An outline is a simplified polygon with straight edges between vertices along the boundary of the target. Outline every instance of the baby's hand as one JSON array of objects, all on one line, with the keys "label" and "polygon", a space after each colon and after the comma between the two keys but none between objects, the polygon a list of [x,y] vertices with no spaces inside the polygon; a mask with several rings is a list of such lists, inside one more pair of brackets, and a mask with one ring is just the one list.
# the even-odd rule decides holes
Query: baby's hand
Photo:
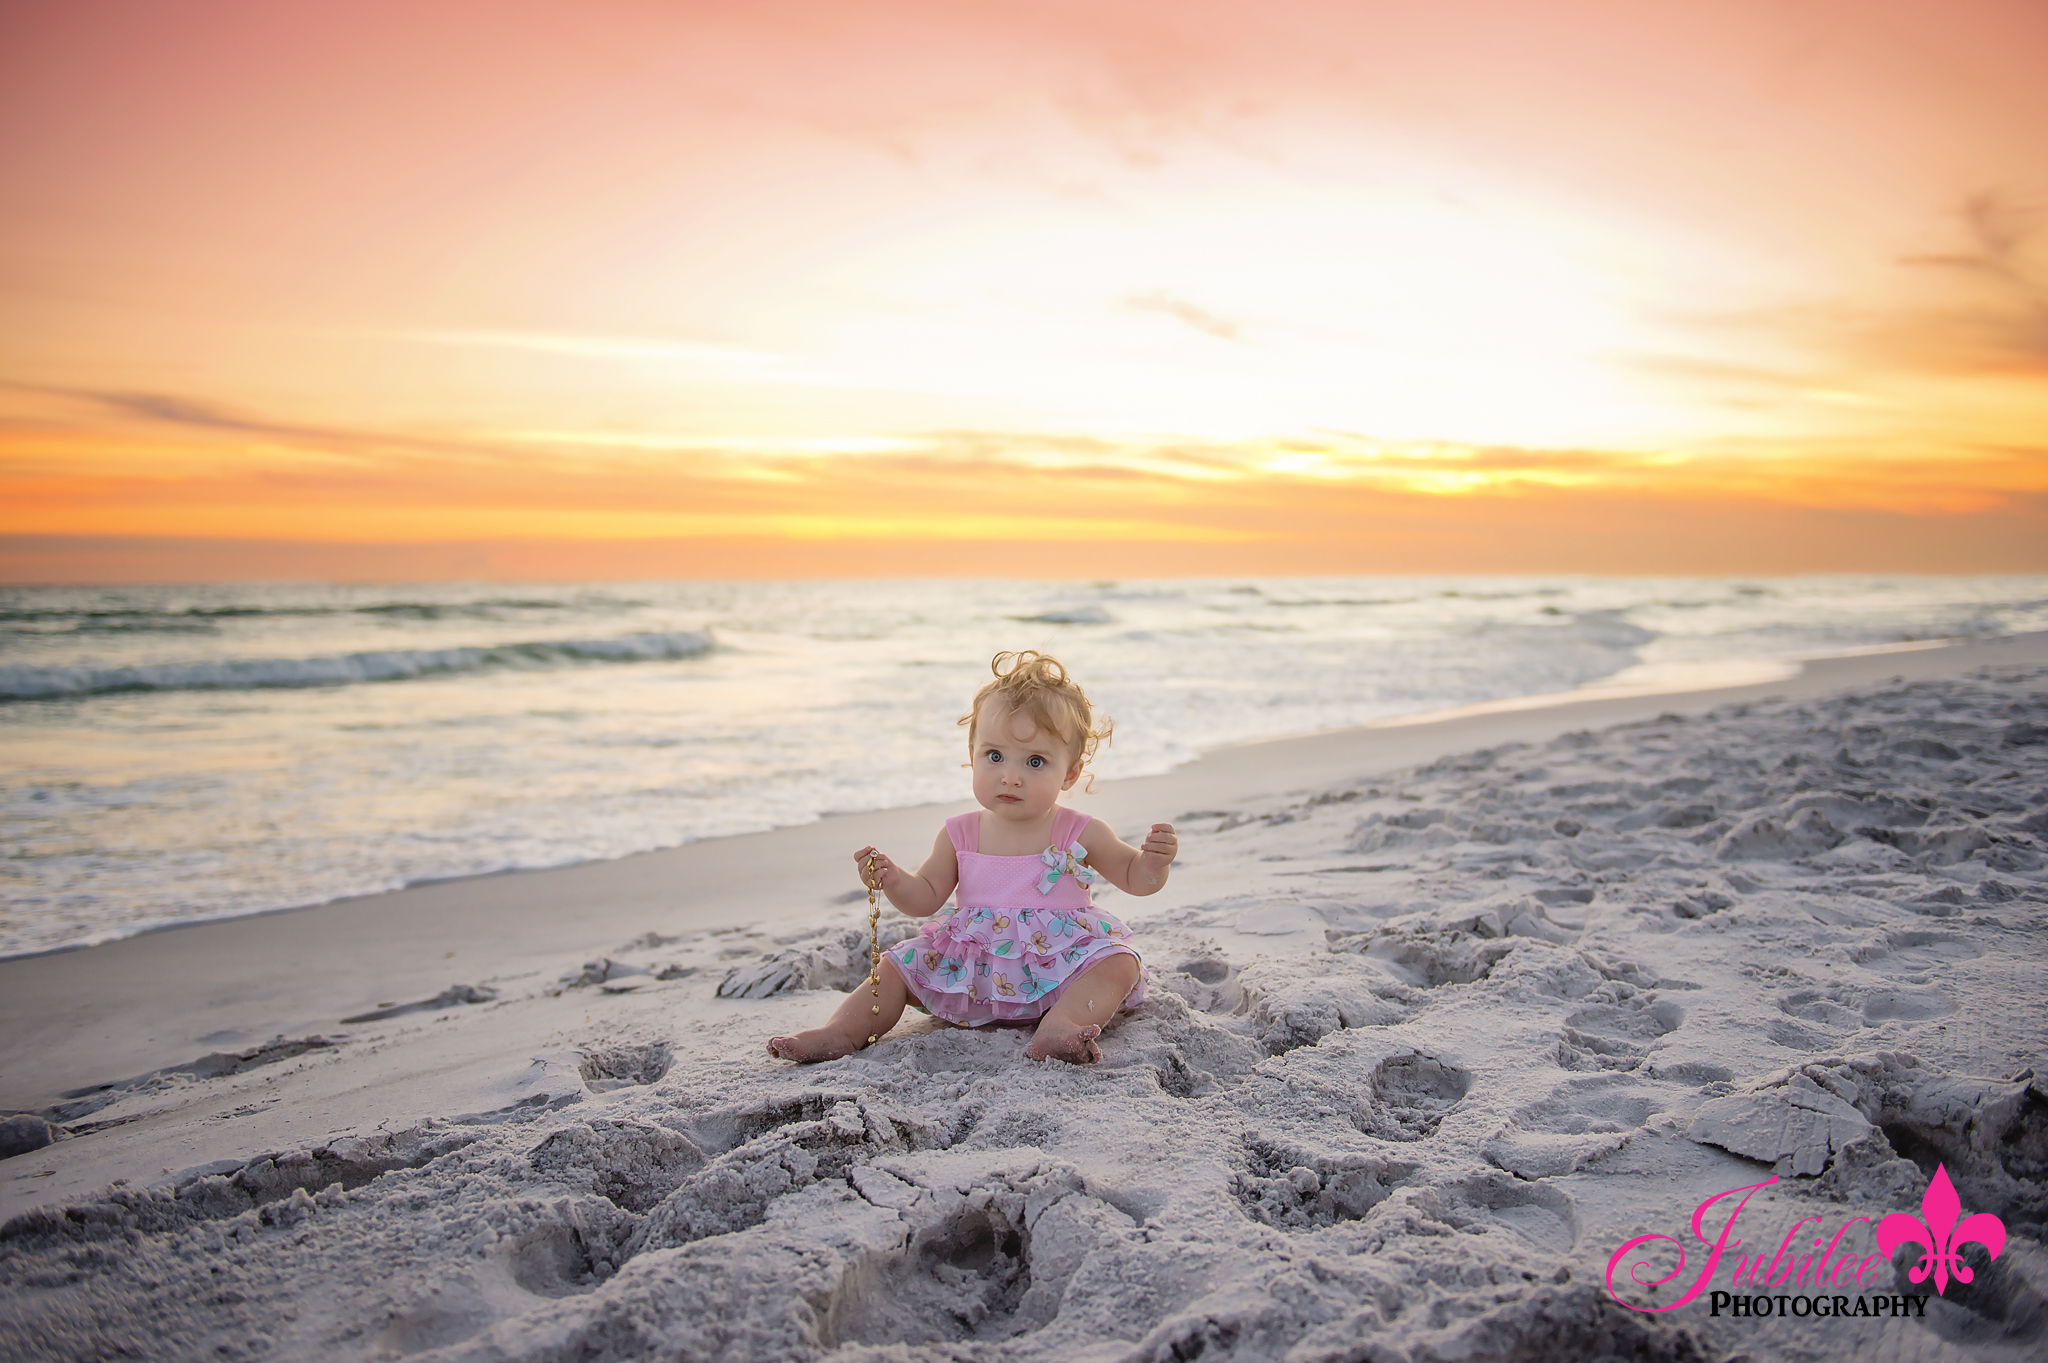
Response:
[{"label": "baby's hand", "polygon": [[[863,886],[886,891],[901,879],[903,873],[885,854],[870,845],[853,854]],[[870,856],[873,860],[873,871],[867,869]]]},{"label": "baby's hand", "polygon": [[1176,859],[1178,847],[1177,837],[1171,824],[1159,823],[1153,825],[1140,850],[1140,866],[1147,874],[1155,876]]}]

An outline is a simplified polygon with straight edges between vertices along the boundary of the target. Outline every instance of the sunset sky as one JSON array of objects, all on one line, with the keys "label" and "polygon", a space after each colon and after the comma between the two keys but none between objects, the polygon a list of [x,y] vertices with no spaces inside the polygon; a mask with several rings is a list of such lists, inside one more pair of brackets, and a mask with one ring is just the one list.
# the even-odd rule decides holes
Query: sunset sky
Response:
[{"label": "sunset sky", "polygon": [[2048,6],[2037,0],[1265,0],[876,0],[447,1],[0,0],[0,581],[963,574],[997,576],[1394,571],[2048,571]]}]

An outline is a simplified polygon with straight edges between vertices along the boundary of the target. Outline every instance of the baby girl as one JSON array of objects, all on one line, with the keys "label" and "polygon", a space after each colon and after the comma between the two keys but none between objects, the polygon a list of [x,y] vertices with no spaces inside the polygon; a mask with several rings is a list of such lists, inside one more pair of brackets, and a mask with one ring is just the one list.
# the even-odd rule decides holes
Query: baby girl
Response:
[{"label": "baby girl", "polygon": [[[991,666],[996,679],[983,687],[966,717],[975,797],[981,809],[948,820],[921,868],[908,873],[874,847],[854,853],[864,883],[876,885],[905,915],[929,920],[917,936],[891,947],[879,965],[879,995],[864,981],[822,1027],[771,1040],[767,1048],[779,1058],[807,1062],[845,1056],[891,1030],[908,1002],[948,1022],[969,1026],[1038,1020],[1028,1056],[1084,1063],[1099,1061],[1101,1024],[1146,996],[1141,964],[1124,923],[1094,906],[1087,885],[1101,878],[1132,895],[1150,895],[1165,886],[1178,843],[1171,824],[1154,824],[1140,849],[1126,844],[1100,820],[1059,807],[1059,795],[1073,786],[1112,725],[1094,721],[1088,699],[1059,662],[1041,653],[998,653]],[[958,888],[956,908],[934,919]]]}]

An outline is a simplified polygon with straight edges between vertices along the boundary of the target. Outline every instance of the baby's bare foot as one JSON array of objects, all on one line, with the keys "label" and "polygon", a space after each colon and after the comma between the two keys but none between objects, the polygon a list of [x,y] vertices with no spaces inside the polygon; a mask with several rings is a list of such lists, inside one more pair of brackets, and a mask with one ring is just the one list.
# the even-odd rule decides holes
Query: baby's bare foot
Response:
[{"label": "baby's bare foot", "polygon": [[850,1042],[839,1033],[829,1028],[819,1028],[801,1032],[794,1035],[773,1038],[766,1044],[770,1054],[778,1058],[801,1063],[810,1063],[843,1057],[860,1048],[860,1042]]},{"label": "baby's bare foot", "polygon": [[1102,1053],[1095,1039],[1101,1035],[1101,1027],[1095,1023],[1079,1027],[1063,1026],[1048,1018],[1041,1022],[1027,1050],[1027,1056],[1033,1060],[1056,1059],[1075,1064],[1092,1064],[1101,1061]]}]

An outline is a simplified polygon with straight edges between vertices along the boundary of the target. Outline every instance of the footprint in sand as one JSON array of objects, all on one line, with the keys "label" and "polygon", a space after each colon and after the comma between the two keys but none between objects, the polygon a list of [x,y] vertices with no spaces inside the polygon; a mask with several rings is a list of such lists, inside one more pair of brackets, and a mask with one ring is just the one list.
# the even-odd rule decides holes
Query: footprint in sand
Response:
[{"label": "footprint in sand", "polygon": [[1422,1140],[1433,1134],[1444,1117],[1471,1088],[1471,1076],[1463,1068],[1417,1053],[1384,1059],[1375,1069],[1371,1083],[1374,1100],[1368,1117],[1361,1120],[1361,1130],[1388,1140],[1407,1142]]},{"label": "footprint in sand", "polygon": [[1654,994],[1643,993],[1614,1004],[1597,1004],[1577,1010],[1565,1019],[1559,1051],[1559,1065],[1568,1070],[1635,1070],[1658,1039],[1676,1030],[1684,1022],[1684,1010],[1674,1003],[1657,1000]]},{"label": "footprint in sand", "polygon": [[1981,958],[1982,953],[1961,936],[1945,932],[1911,929],[1893,929],[1850,949],[1848,959],[1868,970],[1890,976],[1919,976],[1961,961]]},{"label": "footprint in sand", "polygon": [[592,1192],[633,1213],[646,1213],[707,1162],[703,1151],[685,1136],[668,1128],[642,1122],[601,1118],[586,1124],[571,1125],[548,1135],[526,1156],[536,1171],[553,1182]]},{"label": "footprint in sand", "polygon": [[1233,1189],[1247,1215],[1264,1224],[1291,1230],[1316,1229],[1361,1218],[1419,1171],[1416,1163],[1351,1153],[1317,1152],[1280,1140],[1250,1134],[1246,1139],[1246,1169],[1235,1177]]},{"label": "footprint in sand", "polygon": [[1545,1098],[1517,1110],[1504,1128],[1484,1144],[1481,1152],[1496,1165],[1526,1180],[1569,1174],[1590,1161],[1621,1148],[1651,1115],[1667,1106],[1665,1093],[1628,1074],[1597,1074],[1569,1078]]},{"label": "footprint in sand", "polygon": [[584,1050],[579,1068],[586,1085],[594,1093],[654,1084],[664,1077],[672,1066],[674,1050],[672,1043],[661,1041],[637,1045],[597,1046]]},{"label": "footprint in sand", "polygon": [[1154,971],[1155,982],[1181,996],[1193,1010],[1213,1014],[1234,1015],[1244,1012],[1248,1004],[1246,992],[1238,977],[1238,969],[1221,956],[1199,955],[1185,960],[1174,969]]},{"label": "footprint in sand", "polygon": [[1487,1173],[1432,1191],[1430,1211],[1438,1218],[1462,1230],[1498,1227],[1510,1232],[1537,1249],[1553,1252],[1569,1251],[1580,1237],[1574,1199],[1552,1185],[1524,1182],[1500,1173]]},{"label": "footprint in sand", "polygon": [[[1920,976],[1910,976],[1898,986],[1873,989],[1841,985],[1792,991],[1780,997],[1779,1008],[1791,1017],[1820,1024],[1838,1034],[1895,1021],[1918,1022],[1952,1014],[1957,1006],[1947,992],[1936,986],[1919,983]],[[1824,1049],[1836,1039],[1822,1037],[1819,1045],[1797,1046],[1798,1038],[1808,1035],[1807,1029],[1789,1029],[1774,1025],[1766,1034],[1781,1044],[1812,1050]]]}]

